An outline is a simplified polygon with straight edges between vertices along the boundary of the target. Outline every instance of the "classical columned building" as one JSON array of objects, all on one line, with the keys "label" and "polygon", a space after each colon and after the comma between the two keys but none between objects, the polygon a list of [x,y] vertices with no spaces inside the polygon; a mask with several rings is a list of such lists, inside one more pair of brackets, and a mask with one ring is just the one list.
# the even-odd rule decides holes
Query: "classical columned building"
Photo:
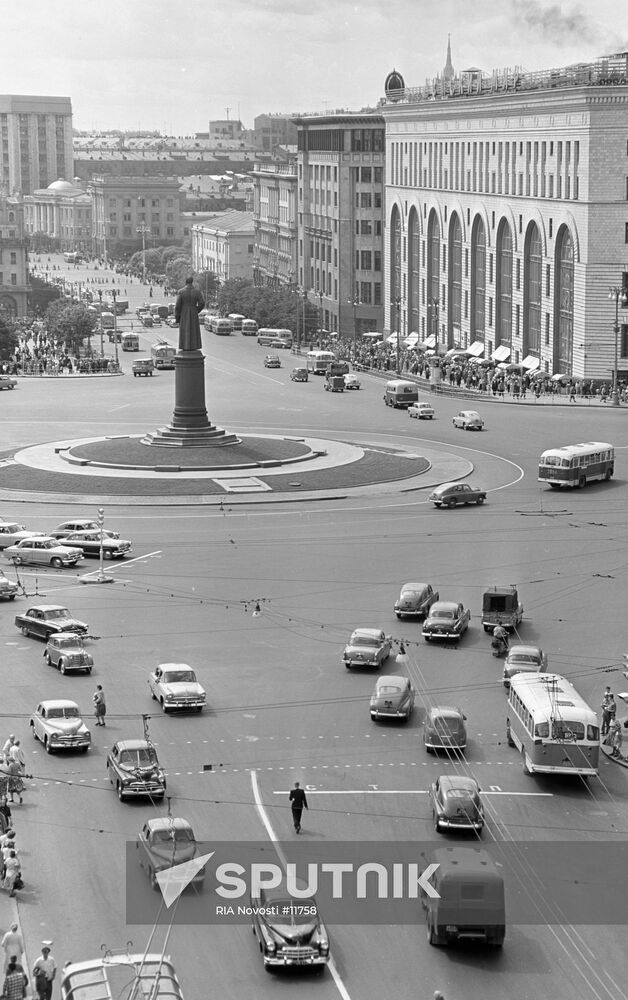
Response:
[{"label": "classical columned building", "polygon": [[37,234],[44,235],[55,242],[60,250],[91,250],[92,232],[92,199],[83,187],[60,178],[44,189],[36,190],[33,194],[24,196],[24,225],[26,234],[31,238]]},{"label": "classical columned building", "polygon": [[[440,78],[421,88],[407,88],[398,73],[389,74],[381,112],[386,124],[386,224],[385,257],[387,326],[436,346],[441,352],[452,347],[471,348],[472,353],[554,373],[610,380],[615,364],[615,306],[608,291],[621,286],[628,256],[628,154],[626,120],[628,111],[627,56],[623,54],[588,64],[535,73],[503,71],[487,76],[475,69]],[[618,347],[620,374],[628,368],[628,329],[620,309]]]}]

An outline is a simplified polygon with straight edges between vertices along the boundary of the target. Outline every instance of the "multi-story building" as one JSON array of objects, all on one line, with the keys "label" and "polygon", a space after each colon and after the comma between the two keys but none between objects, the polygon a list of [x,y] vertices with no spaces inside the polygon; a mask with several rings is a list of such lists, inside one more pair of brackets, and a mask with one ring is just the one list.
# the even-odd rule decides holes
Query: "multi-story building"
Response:
[{"label": "multi-story building", "polygon": [[0,193],[0,313],[8,318],[25,316],[27,311],[28,278],[27,261],[27,242],[24,237],[22,204],[20,197],[9,197]]},{"label": "multi-story building", "polygon": [[479,70],[441,76],[423,88],[407,89],[398,74],[390,74],[380,111],[386,123],[386,307],[388,328],[418,334],[420,342],[440,348],[469,347],[473,353],[553,373],[611,380],[617,350],[623,372],[628,366],[628,325],[620,320],[616,336],[613,289],[621,288],[628,255],[628,141],[626,127],[628,107],[628,55],[622,54],[591,63],[543,72],[503,71],[486,76]]},{"label": "multi-story building", "polygon": [[276,145],[296,145],[297,128],[294,121],[294,115],[280,114],[260,114],[254,120],[254,127],[255,143],[258,149],[271,153]]},{"label": "multi-story building", "polygon": [[253,176],[254,186],[254,205],[253,212],[255,229],[253,274],[256,285],[275,285],[296,284],[297,278],[297,165],[296,155],[285,164],[271,163],[256,163]]},{"label": "multi-story building", "polygon": [[379,113],[342,114],[298,118],[298,283],[320,310],[320,325],[325,329],[352,337],[364,332],[382,330],[384,319],[382,284],[383,280],[383,243],[385,141],[384,120]]},{"label": "multi-story building", "polygon": [[24,197],[24,231],[31,239],[43,236],[54,242],[59,250],[90,250],[92,246],[92,199],[83,186],[60,179],[55,181],[47,187]]},{"label": "multi-story building", "polygon": [[180,182],[176,177],[142,176],[121,176],[104,175],[93,177],[87,188],[92,200],[93,245],[96,252],[104,255],[126,249],[136,249],[140,246],[179,242],[182,237],[180,206]]},{"label": "multi-story building", "polygon": [[210,120],[209,125],[209,139],[213,142],[228,141],[233,142],[242,140],[243,134],[243,130],[242,121],[226,119],[224,120]]},{"label": "multi-story building", "polygon": [[221,282],[236,278],[253,279],[254,238],[254,225],[253,214],[248,212],[227,211],[215,214],[212,218],[191,227],[192,247],[192,267],[197,272],[212,271]]},{"label": "multi-story building", "polygon": [[57,179],[73,176],[72,108],[70,97],[58,97],[7,95],[0,95],[0,182],[11,193],[29,194],[38,189],[44,188]]}]

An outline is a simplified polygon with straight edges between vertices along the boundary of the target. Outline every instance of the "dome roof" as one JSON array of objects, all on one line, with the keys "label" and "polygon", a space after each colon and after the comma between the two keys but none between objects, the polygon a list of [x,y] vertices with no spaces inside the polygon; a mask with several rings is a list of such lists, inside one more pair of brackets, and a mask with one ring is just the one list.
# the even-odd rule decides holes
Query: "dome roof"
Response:
[{"label": "dome roof", "polygon": [[75,192],[80,189],[70,182],[61,178],[49,184],[47,190],[62,192]]},{"label": "dome roof", "polygon": [[394,69],[387,76],[384,87],[386,95],[389,99],[398,100],[401,95],[401,93],[405,88],[405,83],[402,75]]}]

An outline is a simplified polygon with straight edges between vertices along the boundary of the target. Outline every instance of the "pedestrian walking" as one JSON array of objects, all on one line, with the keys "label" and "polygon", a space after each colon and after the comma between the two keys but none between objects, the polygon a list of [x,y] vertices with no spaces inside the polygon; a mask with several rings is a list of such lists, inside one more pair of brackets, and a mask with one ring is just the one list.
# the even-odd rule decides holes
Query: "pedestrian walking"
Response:
[{"label": "pedestrian walking", "polygon": [[27,994],[28,978],[24,972],[22,966],[14,959],[8,964],[2,990],[2,995],[5,1000],[22,1000]]},{"label": "pedestrian walking", "polygon": [[612,723],[614,722],[616,714],[616,704],[610,686],[606,686],[601,705],[602,715],[602,720],[601,735],[604,736],[608,734]]},{"label": "pedestrian walking", "polygon": [[8,786],[9,802],[15,803],[14,795],[18,795],[19,804],[22,804],[23,800],[24,783],[22,777],[22,770],[20,764],[15,759],[11,760],[6,769],[8,773]]},{"label": "pedestrian walking", "polygon": [[5,955],[4,971],[6,975],[8,966],[12,961],[21,964],[24,947],[24,943],[23,938],[18,928],[18,924],[14,922],[10,925],[10,929],[3,936],[0,943]]},{"label": "pedestrian walking", "polygon": [[12,747],[15,741],[15,737],[12,733],[3,745],[1,753],[5,758],[9,754]]},{"label": "pedestrian walking", "polygon": [[33,967],[33,975],[35,979],[35,987],[39,1000],[50,1000],[52,994],[53,984],[56,974],[56,963],[51,953],[52,941],[43,941],[42,944],[41,956],[37,959]]},{"label": "pedestrian walking", "polygon": [[620,722],[617,721],[612,724],[612,738],[611,743],[612,747],[611,756],[618,758],[622,758],[623,735]]},{"label": "pedestrian walking", "polygon": [[22,888],[21,873],[21,868],[19,860],[15,851],[11,851],[5,865],[5,871],[2,884],[4,889],[8,890],[11,897],[15,897],[17,889]]},{"label": "pedestrian walking", "polygon": [[20,767],[21,774],[24,774],[26,769],[26,759],[25,754],[18,738],[14,743],[10,751],[10,760],[15,760]]},{"label": "pedestrian walking", "polygon": [[0,798],[0,836],[5,834],[9,830],[11,823],[11,812],[10,807],[7,801],[6,795],[2,795]]},{"label": "pedestrian walking", "polygon": [[307,799],[304,791],[300,787],[300,783],[295,781],[295,785],[289,794],[289,800],[291,803],[292,816],[294,828],[298,835],[301,831],[301,820],[303,808],[308,809]]},{"label": "pedestrian walking", "polygon": [[96,726],[105,726],[106,705],[104,692],[101,684],[98,684],[93,696],[94,708],[94,712],[96,719]]}]

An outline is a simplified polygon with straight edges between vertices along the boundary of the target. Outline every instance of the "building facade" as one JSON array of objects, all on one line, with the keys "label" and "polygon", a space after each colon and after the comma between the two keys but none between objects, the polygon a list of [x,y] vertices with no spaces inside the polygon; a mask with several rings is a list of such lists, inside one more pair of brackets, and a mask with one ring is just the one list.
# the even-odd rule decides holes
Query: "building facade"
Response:
[{"label": "building facade", "polygon": [[46,188],[25,196],[23,200],[24,212],[24,230],[33,245],[38,235],[54,241],[59,250],[92,250],[92,198],[82,186],[60,179],[55,181]]},{"label": "building facade", "polygon": [[216,213],[214,217],[191,227],[192,247],[192,267],[197,272],[212,271],[221,282],[237,278],[253,279],[254,239],[254,225],[253,214],[248,212],[227,211],[222,213]]},{"label": "building facade", "polygon": [[162,244],[180,242],[182,235],[180,204],[180,182],[176,177],[142,176],[122,176],[102,175],[93,177],[87,188],[92,200],[93,250],[104,257],[108,252],[130,250]]},{"label": "building facade", "polygon": [[363,332],[382,331],[384,320],[383,283],[385,148],[384,119],[378,114],[340,114],[298,118],[298,284],[320,309],[320,327],[353,338]]},{"label": "building facade", "polygon": [[213,142],[228,141],[233,142],[242,140],[243,134],[243,130],[242,121],[226,119],[224,120],[210,120],[209,125],[209,139]]},{"label": "building facade", "polygon": [[485,76],[477,69],[409,90],[398,77],[380,109],[386,124],[386,320],[389,328],[418,334],[420,343],[444,349],[459,347],[498,361],[521,363],[525,368],[610,381],[615,369],[615,341],[623,374],[628,366],[628,328],[619,314],[619,336],[615,336],[615,304],[608,297],[621,284],[628,257],[628,88],[627,55],[623,54],[593,63],[539,73],[507,72]]},{"label": "building facade", "polygon": [[254,128],[255,144],[257,148],[263,151],[270,152],[278,145],[295,145],[297,141],[297,129],[293,115],[279,114],[260,114],[254,120]]},{"label": "building facade", "polygon": [[277,285],[296,284],[297,274],[297,165],[296,156],[284,164],[270,163],[256,163],[253,176],[254,186],[254,203],[253,212],[255,232],[254,246],[253,278],[256,285]]},{"label": "building facade", "polygon": [[0,183],[11,193],[29,194],[38,189],[45,188],[57,179],[74,176],[73,161],[72,112],[70,97],[57,97],[10,95],[0,95]]},{"label": "building facade", "polygon": [[25,317],[27,310],[28,279],[27,256],[27,242],[24,236],[22,203],[19,196],[9,197],[0,193],[0,314],[7,318]]}]

